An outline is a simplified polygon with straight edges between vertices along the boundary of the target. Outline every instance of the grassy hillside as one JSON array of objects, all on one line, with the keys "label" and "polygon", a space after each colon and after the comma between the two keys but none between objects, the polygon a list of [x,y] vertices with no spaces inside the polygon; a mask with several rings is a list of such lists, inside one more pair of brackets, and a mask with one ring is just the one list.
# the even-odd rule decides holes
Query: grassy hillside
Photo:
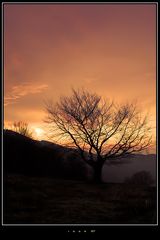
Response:
[{"label": "grassy hillside", "polygon": [[109,183],[109,184],[96,185],[79,181],[54,179],[45,177],[36,177],[17,175],[13,175],[9,174],[4,181],[4,223],[43,224],[74,224],[78,223],[85,224],[93,223],[118,224],[133,224],[156,223],[156,188],[147,186],[135,186],[124,184]]}]

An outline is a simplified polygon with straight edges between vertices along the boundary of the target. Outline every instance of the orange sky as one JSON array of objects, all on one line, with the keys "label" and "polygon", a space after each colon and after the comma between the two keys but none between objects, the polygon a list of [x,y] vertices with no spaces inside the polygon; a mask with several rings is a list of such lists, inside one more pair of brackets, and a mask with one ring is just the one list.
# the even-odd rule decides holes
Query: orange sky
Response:
[{"label": "orange sky", "polygon": [[4,95],[5,99],[4,115],[5,123],[22,120],[27,122],[33,127],[43,128],[43,120],[45,116],[44,109],[44,100],[49,98],[56,101],[61,95],[70,93],[72,87],[84,87],[104,97],[111,98],[118,102],[125,101],[130,101],[137,99],[143,110],[149,112],[153,127],[155,126],[156,112],[156,4],[130,4],[76,5],[70,4],[64,5],[56,4],[4,4]]}]

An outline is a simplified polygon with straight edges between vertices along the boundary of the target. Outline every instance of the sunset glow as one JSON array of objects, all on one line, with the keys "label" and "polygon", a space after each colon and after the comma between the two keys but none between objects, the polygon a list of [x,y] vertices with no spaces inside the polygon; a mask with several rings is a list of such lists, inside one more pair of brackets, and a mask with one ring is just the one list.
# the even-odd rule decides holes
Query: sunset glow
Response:
[{"label": "sunset glow", "polygon": [[40,128],[35,128],[35,132],[37,137],[40,138],[43,136],[44,130]]},{"label": "sunset glow", "polygon": [[45,128],[43,130],[43,121],[45,117],[44,104],[44,100],[51,99],[57,102],[61,95],[70,95],[72,87],[76,88],[83,87],[98,94],[104,98],[108,98],[120,103],[123,102],[136,100],[144,113],[149,112],[150,123],[153,127],[153,135],[155,140],[156,132],[156,26],[156,4],[131,4],[105,4],[101,5],[95,4],[91,5],[77,4],[4,4],[4,11],[4,115],[5,125],[17,121],[25,121],[34,128],[37,139],[46,139]]}]

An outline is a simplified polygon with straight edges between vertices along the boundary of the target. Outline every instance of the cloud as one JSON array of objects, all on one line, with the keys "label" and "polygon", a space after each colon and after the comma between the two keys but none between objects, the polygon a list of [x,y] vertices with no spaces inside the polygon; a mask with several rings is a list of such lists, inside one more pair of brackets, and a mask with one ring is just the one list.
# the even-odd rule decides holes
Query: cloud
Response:
[{"label": "cloud", "polygon": [[25,83],[23,84],[17,85],[12,87],[11,92],[4,97],[4,106],[5,106],[16,103],[18,99],[19,99],[27,95],[40,93],[47,89],[48,87],[48,85],[46,84],[39,84],[41,85],[37,84]]}]

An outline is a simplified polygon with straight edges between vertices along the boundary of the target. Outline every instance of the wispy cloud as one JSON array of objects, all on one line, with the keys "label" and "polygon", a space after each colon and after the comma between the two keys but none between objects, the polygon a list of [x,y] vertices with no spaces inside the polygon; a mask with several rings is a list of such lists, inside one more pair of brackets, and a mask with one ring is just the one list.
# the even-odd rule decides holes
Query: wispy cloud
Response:
[{"label": "wispy cloud", "polygon": [[39,84],[41,85],[37,84],[25,83],[23,84],[17,85],[12,87],[11,91],[5,96],[4,101],[4,105],[6,106],[10,104],[16,103],[18,99],[19,99],[27,95],[40,93],[47,89],[48,87],[48,85],[46,84]]}]

